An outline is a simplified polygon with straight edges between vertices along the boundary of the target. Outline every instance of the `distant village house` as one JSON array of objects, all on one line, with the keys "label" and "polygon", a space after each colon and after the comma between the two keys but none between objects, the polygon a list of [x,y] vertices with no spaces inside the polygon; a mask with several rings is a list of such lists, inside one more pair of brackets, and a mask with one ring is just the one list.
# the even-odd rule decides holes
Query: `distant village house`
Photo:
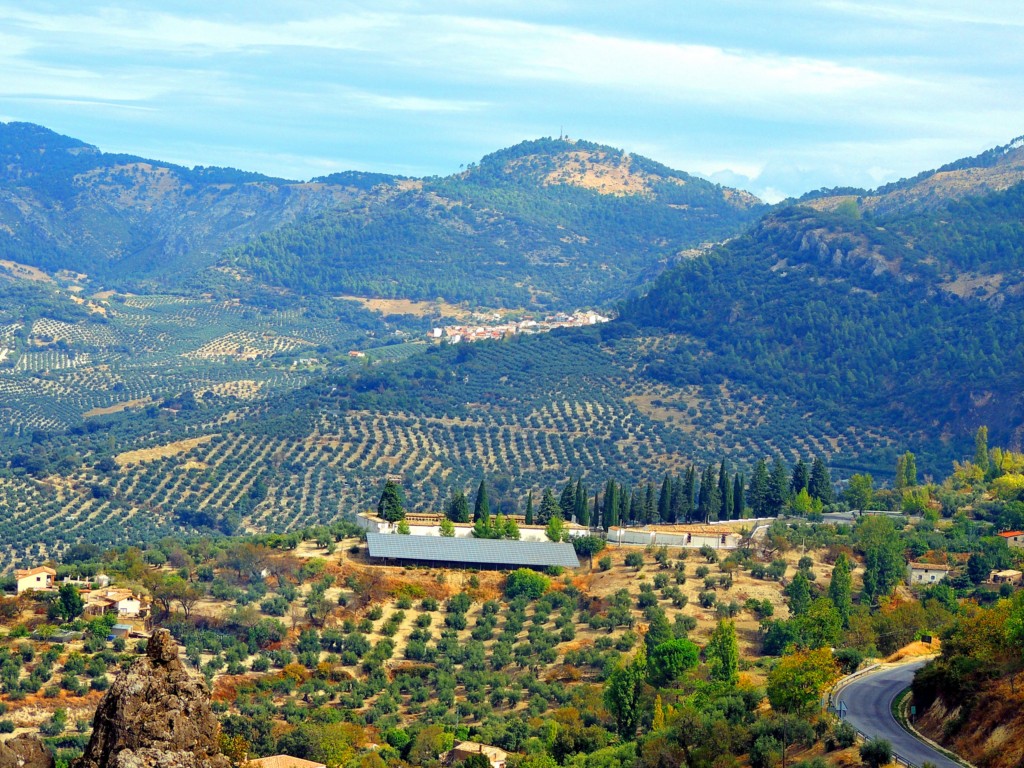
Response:
[{"label": "distant village house", "polygon": [[949,576],[952,569],[946,566],[923,563],[912,563],[908,563],[908,584],[913,585],[938,583],[944,580]]},{"label": "distant village house", "polygon": [[488,759],[492,768],[505,768],[509,753],[497,747],[469,741],[463,741],[456,744],[448,754],[447,758],[444,762],[448,765],[456,765],[463,762],[473,755],[482,754]]},{"label": "distant village house", "polygon": [[1016,530],[1012,531],[1000,533],[999,536],[1004,539],[1010,548],[1020,549],[1024,549],[1024,531]]}]

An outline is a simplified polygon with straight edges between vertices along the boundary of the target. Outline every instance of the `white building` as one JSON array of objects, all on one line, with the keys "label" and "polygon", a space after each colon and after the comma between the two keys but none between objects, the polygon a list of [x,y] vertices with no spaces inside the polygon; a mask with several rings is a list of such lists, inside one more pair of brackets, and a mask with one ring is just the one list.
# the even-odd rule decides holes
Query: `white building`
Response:
[{"label": "white building", "polygon": [[[410,536],[440,536],[440,525],[444,515],[406,514],[405,521],[409,527]],[[372,513],[361,513],[356,516],[356,523],[365,531],[376,533],[397,533],[398,524],[386,521]],[[521,541],[532,541],[547,542],[546,525],[526,525],[521,516],[512,515],[518,527]],[[565,522],[564,526],[570,537],[575,538],[590,534],[590,530],[573,522]],[[472,536],[473,523],[453,523],[456,538],[467,538]]]},{"label": "white building", "polygon": [[911,562],[908,565],[908,584],[912,585],[931,584],[937,583],[946,579],[949,575],[952,569],[946,566],[933,564]]},{"label": "white building", "polygon": [[738,548],[743,542],[743,535],[724,526],[704,524],[679,524],[677,525],[650,525],[637,528],[629,528],[613,527],[609,529],[607,538],[610,543],[663,546],[697,549],[707,546],[713,549],[724,549],[729,550]]},{"label": "white building", "polygon": [[56,575],[56,570],[45,566],[41,566],[30,569],[14,571],[17,584],[17,594],[20,595],[28,591],[37,590],[48,590],[53,588]]}]

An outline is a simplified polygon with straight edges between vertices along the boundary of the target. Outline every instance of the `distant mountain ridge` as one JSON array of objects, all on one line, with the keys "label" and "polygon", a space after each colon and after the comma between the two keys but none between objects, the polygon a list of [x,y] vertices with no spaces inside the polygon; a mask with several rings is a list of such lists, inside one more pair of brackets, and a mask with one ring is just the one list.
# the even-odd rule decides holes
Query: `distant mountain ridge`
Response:
[{"label": "distant mountain ridge", "polygon": [[656,274],[681,251],[738,233],[755,218],[763,204],[747,192],[725,188],[636,156],[588,142],[545,139],[493,153],[456,176],[417,180],[393,175],[347,171],[300,183],[227,168],[188,168],[127,155],[103,153],[93,146],[28,123],[0,124],[0,249],[6,258],[52,272],[64,269],[90,275],[97,283],[144,291],[223,286],[225,268],[234,292],[263,287],[329,295],[353,293],[370,296],[468,300],[496,305],[570,307],[586,302],[613,300]]}]

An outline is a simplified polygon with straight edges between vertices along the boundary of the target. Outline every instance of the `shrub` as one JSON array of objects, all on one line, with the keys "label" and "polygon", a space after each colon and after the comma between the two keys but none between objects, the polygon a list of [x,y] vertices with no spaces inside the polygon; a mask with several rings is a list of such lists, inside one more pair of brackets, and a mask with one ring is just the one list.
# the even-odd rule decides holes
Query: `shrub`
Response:
[{"label": "shrub", "polygon": [[505,586],[505,593],[507,597],[514,598],[520,595],[524,595],[532,599],[540,598],[547,590],[550,584],[550,580],[542,574],[526,568],[521,568],[512,572],[507,576]]},{"label": "shrub", "polygon": [[639,552],[631,552],[626,555],[624,562],[626,566],[634,568],[638,570],[643,567],[643,555]]},{"label": "shrub", "polygon": [[886,740],[876,738],[868,741],[861,745],[859,750],[861,758],[871,768],[878,768],[891,762],[892,758],[892,744]]},{"label": "shrub", "polygon": [[598,564],[600,571],[607,571],[611,569],[612,565],[612,560],[610,556],[604,556],[599,559]]}]

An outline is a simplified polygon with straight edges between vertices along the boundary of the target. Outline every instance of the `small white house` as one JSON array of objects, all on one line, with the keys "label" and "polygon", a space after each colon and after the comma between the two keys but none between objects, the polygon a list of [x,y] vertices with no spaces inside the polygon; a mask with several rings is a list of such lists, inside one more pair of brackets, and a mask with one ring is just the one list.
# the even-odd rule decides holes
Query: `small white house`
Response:
[{"label": "small white house", "polygon": [[[405,521],[409,527],[409,534],[415,536],[440,536],[440,526],[444,515],[422,514],[411,513],[406,515]],[[356,516],[356,521],[360,528],[370,533],[397,533],[398,524],[389,522],[372,513],[361,513]],[[520,541],[548,542],[545,525],[526,525],[521,516],[513,515],[520,533]],[[564,522],[564,528],[572,539],[587,535],[591,532],[585,527],[571,522]],[[473,536],[473,523],[453,523],[455,538],[468,538]]]},{"label": "small white house", "polygon": [[39,590],[48,590],[53,588],[57,572],[53,569],[45,566],[41,566],[25,570],[16,570],[15,575],[17,586],[17,594],[20,595],[28,591]]},{"label": "small white house", "polygon": [[946,579],[949,575],[952,569],[946,566],[933,564],[921,563],[912,563],[908,563],[908,584],[912,585],[931,584],[937,583]]}]

